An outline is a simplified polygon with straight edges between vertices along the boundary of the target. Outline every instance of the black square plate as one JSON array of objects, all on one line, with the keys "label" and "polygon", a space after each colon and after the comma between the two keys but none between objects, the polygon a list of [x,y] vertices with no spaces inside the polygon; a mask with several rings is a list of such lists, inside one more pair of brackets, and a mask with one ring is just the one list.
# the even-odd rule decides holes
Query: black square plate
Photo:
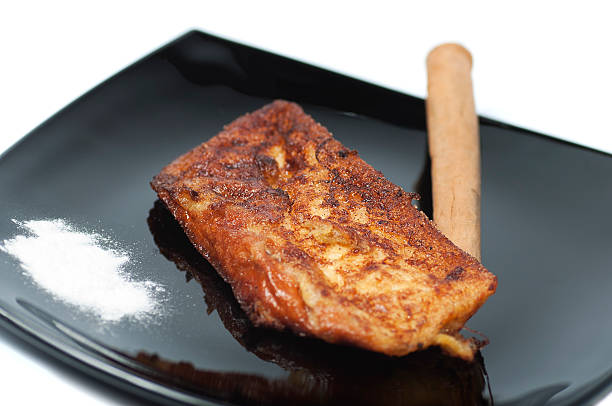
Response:
[{"label": "black square plate", "polygon": [[[279,97],[298,102],[347,146],[358,150],[363,158],[409,192],[419,188],[427,201],[427,184],[418,180],[427,172],[424,103],[419,99],[198,32],[190,32],[96,87],[37,128],[0,158],[0,242],[19,233],[11,219],[63,218],[83,229],[102,231],[134,252],[139,260],[127,270],[136,278],[156,280],[167,288],[166,313],[147,324],[124,320],[101,328],[96,319],[55,300],[24,277],[16,260],[0,251],[0,319],[1,325],[86,373],[155,401],[183,404],[485,404],[490,402],[482,372],[482,361],[467,365],[430,349],[398,360],[255,328],[247,322],[226,286],[194,251],[149,187],[149,180],[169,161],[216,134],[224,124]],[[467,325],[488,335],[491,343],[482,351],[495,404],[590,404],[608,393],[612,379],[612,235],[611,156],[488,120],[481,119],[483,162],[483,263],[499,277],[498,291]]]}]

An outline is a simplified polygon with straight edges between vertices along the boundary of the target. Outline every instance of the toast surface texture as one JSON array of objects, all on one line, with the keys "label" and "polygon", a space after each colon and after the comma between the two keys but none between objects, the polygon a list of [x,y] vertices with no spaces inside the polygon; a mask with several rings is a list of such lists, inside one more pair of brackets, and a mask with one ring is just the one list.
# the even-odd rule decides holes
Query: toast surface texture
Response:
[{"label": "toast surface texture", "polygon": [[332,343],[348,344],[390,355],[400,356],[436,344],[452,355],[471,360],[475,349],[473,343],[457,334],[463,325],[496,289],[497,279],[475,259],[461,250],[440,233],[429,219],[410,203],[417,195],[405,192],[335,139],[326,128],[317,123],[294,103],[276,101],[252,113],[244,115],[225,127],[219,134],[175,160],[154,177],[151,185],[179,222],[192,243],[230,285],[239,303],[255,325],[290,330],[301,335],[314,336]]}]

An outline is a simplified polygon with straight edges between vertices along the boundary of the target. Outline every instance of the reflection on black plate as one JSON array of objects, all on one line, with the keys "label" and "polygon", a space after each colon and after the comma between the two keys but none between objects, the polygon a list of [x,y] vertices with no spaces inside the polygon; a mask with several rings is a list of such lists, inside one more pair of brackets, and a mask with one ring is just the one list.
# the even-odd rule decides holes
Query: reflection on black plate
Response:
[{"label": "reflection on black plate", "polygon": [[224,325],[239,343],[262,360],[275,363],[290,373],[282,379],[270,380],[256,375],[237,373],[222,373],[196,369],[189,362],[170,362],[155,355],[142,352],[135,357],[138,361],[174,377],[177,383],[210,395],[214,395],[239,403],[267,405],[336,405],[340,404],[365,405],[473,405],[485,404],[482,395],[483,390],[482,359],[470,363],[443,354],[435,349],[419,352],[403,358],[394,358],[356,349],[328,344],[318,340],[297,337],[293,335],[253,326],[235,299],[230,288],[191,244],[179,225],[159,199],[149,213],[148,224],[161,253],[176,264],[179,269],[185,271],[188,279],[195,278],[201,285],[205,293],[204,299],[209,314],[216,310]]},{"label": "reflection on black plate", "polygon": [[[0,251],[0,323],[25,339],[88,374],[152,400],[182,404],[218,404],[219,399],[256,400],[258,395],[250,392],[273,385],[278,397],[265,400],[280,402],[289,398],[306,402],[309,395],[321,394],[320,402],[357,399],[393,402],[407,390],[406,402],[428,393],[452,379],[448,392],[459,399],[481,401],[482,378],[478,370],[430,351],[392,362],[371,354],[351,357],[355,350],[297,342],[251,328],[232,306],[223,307],[214,292],[206,290],[206,300],[219,311],[207,314],[202,303],[202,289],[198,283],[185,283],[184,275],[159,252],[145,220],[155,196],[147,183],[171,160],[218,133],[224,124],[275,99],[282,98],[298,102],[341,141],[407,191],[428,187],[417,183],[426,163],[424,101],[201,33],[192,31],[100,85],[46,122],[0,158],[0,241],[11,237],[18,231],[10,219],[64,218],[78,227],[111,236],[136,259],[125,268],[134,280],[152,280],[166,287],[165,313],[147,323],[132,320],[101,326],[97,319],[54,300],[27,280],[14,260]],[[500,278],[497,292],[467,324],[490,338],[490,344],[482,350],[496,404],[589,404],[609,392],[612,379],[612,334],[610,288],[612,284],[612,215],[611,156],[482,119],[481,124],[483,168],[483,263]],[[213,373],[217,384],[204,389],[190,378],[203,374]],[[363,375],[362,358],[367,360],[372,375]],[[170,377],[154,368],[183,371]],[[301,382],[308,382],[312,391],[299,392]],[[382,390],[365,393],[366,383]],[[193,272],[200,279],[215,273]],[[244,379],[249,385],[236,384]]]}]

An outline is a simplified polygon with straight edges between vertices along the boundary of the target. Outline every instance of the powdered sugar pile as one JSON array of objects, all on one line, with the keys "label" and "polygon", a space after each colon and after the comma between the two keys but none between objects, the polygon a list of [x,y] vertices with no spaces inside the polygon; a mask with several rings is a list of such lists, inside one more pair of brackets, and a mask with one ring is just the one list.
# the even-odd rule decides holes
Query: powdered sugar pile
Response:
[{"label": "powdered sugar pile", "polygon": [[35,283],[48,292],[56,299],[76,306],[82,310],[96,315],[105,322],[113,322],[129,316],[140,317],[147,316],[160,311],[158,298],[165,288],[152,281],[132,281],[123,269],[131,261],[127,252],[108,247],[110,242],[99,234],[79,232],[62,219],[53,220],[32,220],[21,222],[12,220],[22,228],[28,231],[30,235],[19,235],[11,239],[4,240],[0,245],[0,249],[18,259],[23,270]]}]

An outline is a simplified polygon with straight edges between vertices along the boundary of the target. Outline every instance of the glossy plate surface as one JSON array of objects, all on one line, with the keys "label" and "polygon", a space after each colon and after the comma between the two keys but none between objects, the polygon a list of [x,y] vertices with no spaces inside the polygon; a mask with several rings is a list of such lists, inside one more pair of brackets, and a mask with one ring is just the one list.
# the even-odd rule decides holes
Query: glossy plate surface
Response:
[{"label": "glossy plate surface", "polygon": [[[151,400],[182,404],[486,404],[490,402],[480,362],[468,364],[443,356],[433,349],[397,360],[251,327],[234,300],[229,289],[195,252],[148,185],[151,178],[172,159],[211,137],[233,119],[278,98],[295,101],[349,147],[407,191],[419,191],[424,194],[423,209],[427,211],[427,173],[424,101],[198,32],[190,32],[108,80],[48,120],[0,158],[0,242],[20,232],[11,219],[62,218],[83,229],[101,232],[128,249],[137,260],[126,269],[135,280],[153,280],[167,287],[163,313],[146,322],[127,319],[104,325],[95,317],[56,300],[25,277],[15,259],[0,251],[0,325],[84,372]],[[612,157],[484,119],[481,123],[483,162],[483,264],[500,278],[497,292],[467,325],[487,335],[491,342],[482,352],[495,405],[581,404],[592,402],[609,392],[612,375],[612,301],[609,294],[612,287],[612,185]]]}]

